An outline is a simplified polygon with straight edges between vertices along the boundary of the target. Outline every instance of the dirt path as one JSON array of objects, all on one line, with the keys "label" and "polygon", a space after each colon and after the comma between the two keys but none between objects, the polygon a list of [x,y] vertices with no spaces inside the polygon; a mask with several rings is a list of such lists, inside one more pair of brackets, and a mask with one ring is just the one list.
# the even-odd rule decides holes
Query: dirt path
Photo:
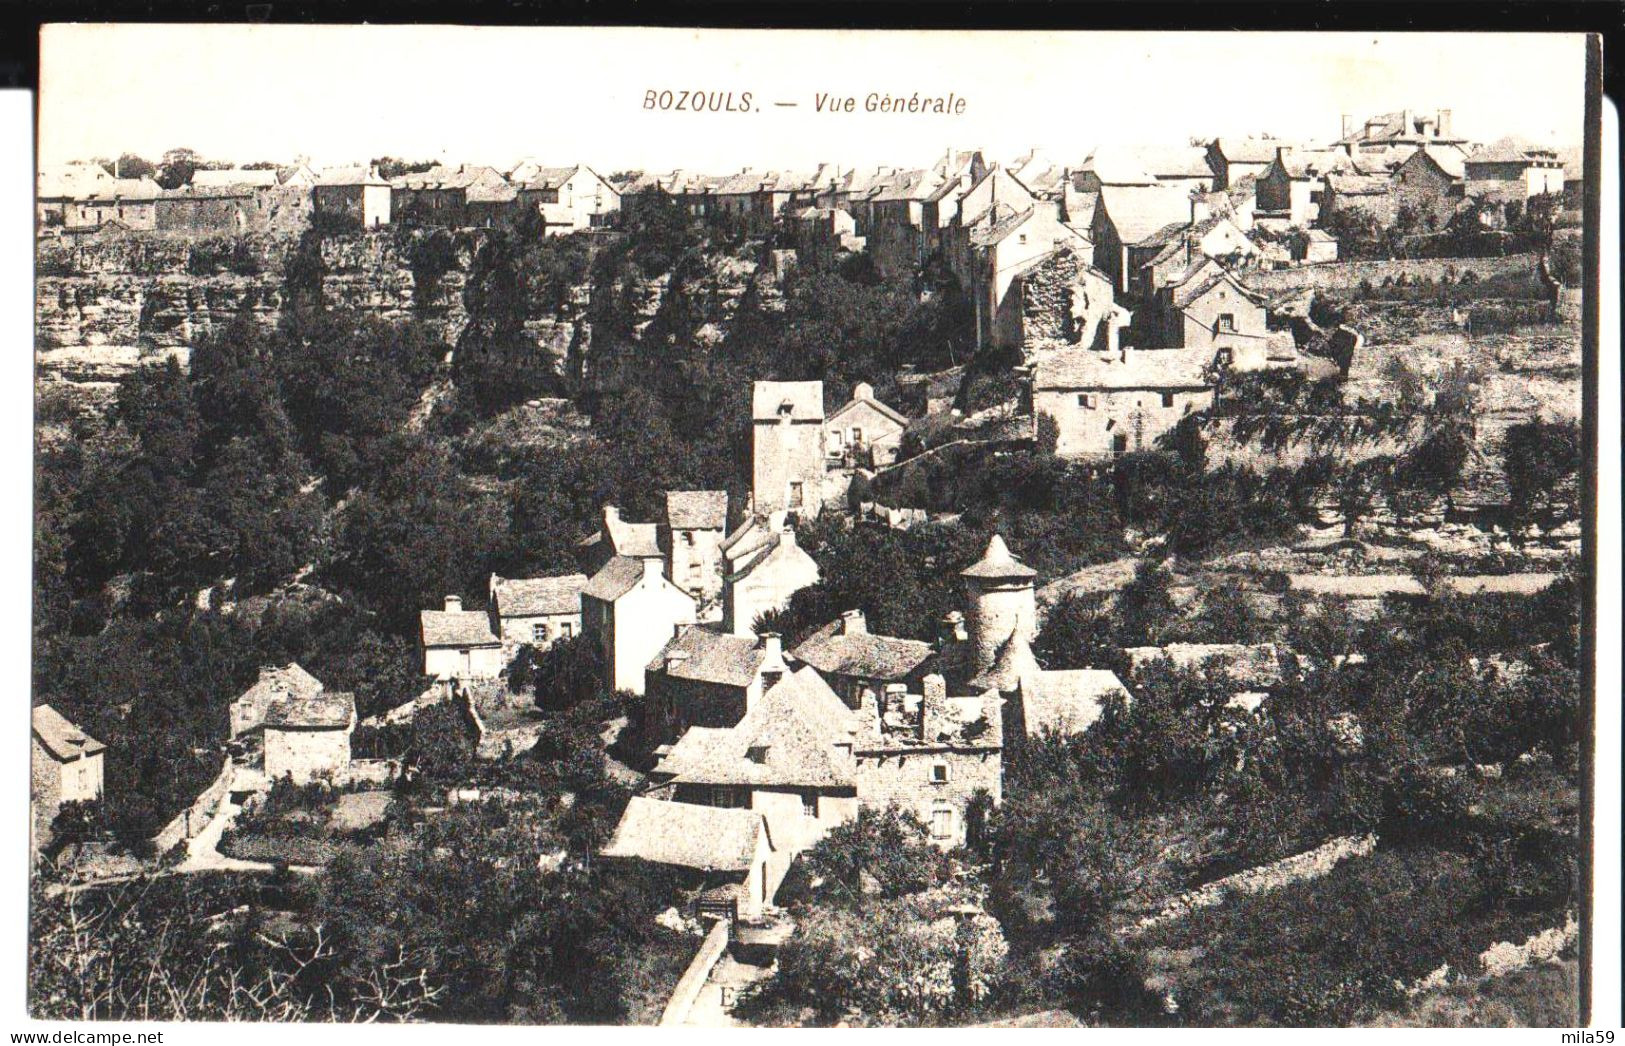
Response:
[{"label": "dirt path", "polygon": [[743,988],[769,976],[769,968],[742,963],[725,953],[717,962],[682,1025],[715,1028],[746,1026],[732,1016],[731,1009]]}]

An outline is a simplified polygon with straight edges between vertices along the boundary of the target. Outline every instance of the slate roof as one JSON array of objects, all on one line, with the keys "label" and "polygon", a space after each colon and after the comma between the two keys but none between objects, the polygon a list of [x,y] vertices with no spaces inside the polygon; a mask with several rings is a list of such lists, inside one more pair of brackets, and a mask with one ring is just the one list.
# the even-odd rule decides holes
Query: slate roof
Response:
[{"label": "slate roof", "polygon": [[323,691],[322,693],[302,698],[286,697],[277,699],[267,709],[264,724],[267,729],[348,729],[354,725],[356,711],[354,694],[346,692]]},{"label": "slate roof", "polygon": [[637,796],[631,798],[609,844],[600,852],[602,856],[631,858],[706,871],[749,871],[764,835],[772,845],[764,817],[755,811],[666,801]]},{"label": "slate roof", "polygon": [[86,733],[46,703],[34,707],[32,711],[32,731],[47,751],[57,759],[64,761],[105,751],[107,746]]},{"label": "slate roof", "polygon": [[383,186],[391,184],[378,176],[376,170],[359,165],[351,165],[324,169],[317,180],[318,187],[334,187],[364,185]]},{"label": "slate roof", "polygon": [[1536,145],[1515,136],[1507,136],[1487,145],[1481,146],[1466,157],[1466,163],[1474,164],[1491,163],[1526,163],[1538,161],[1557,161],[1557,151],[1550,147]]},{"label": "slate roof", "polygon": [[866,404],[897,424],[906,427],[909,419],[893,408],[873,396],[860,397],[855,396],[826,418],[826,422],[834,422],[859,405]]},{"label": "slate roof", "polygon": [[984,690],[1014,691],[1026,681],[1035,678],[1041,670],[1027,640],[1018,632],[1013,632],[1000,647],[992,665],[971,678],[967,684],[971,689]]},{"label": "slate roof", "polygon": [[1331,171],[1352,169],[1355,165],[1345,153],[1335,150],[1291,150],[1281,154],[1279,162],[1291,179],[1300,180],[1320,177]]},{"label": "slate roof", "polygon": [[1221,283],[1228,284],[1249,300],[1261,303],[1262,297],[1240,282],[1234,274],[1218,265],[1199,265],[1190,270],[1186,279],[1174,288],[1173,303],[1176,307],[1183,308],[1200,299]]},{"label": "slate roof", "polygon": [[519,579],[506,579],[494,574],[491,579],[491,587],[499,617],[529,617],[579,613],[581,592],[588,580],[584,574],[575,573],[568,575]]},{"label": "slate roof", "polygon": [[1101,186],[1099,203],[1116,229],[1119,239],[1126,244],[1137,244],[1172,222],[1189,219],[1191,207],[1188,194],[1178,187],[1159,184],[1141,185],[1107,185]]},{"label": "slate roof", "polygon": [[1004,210],[1003,204],[997,204],[991,210],[993,219],[990,223],[980,224],[970,232],[969,241],[973,246],[986,247],[994,245],[1002,241],[1026,223],[1035,213],[1036,208],[1032,205],[1020,211],[1011,210],[1005,213],[996,213]]},{"label": "slate roof", "polygon": [[895,172],[881,190],[872,197],[876,203],[916,200],[921,200],[933,190],[934,182],[927,171],[921,170]]},{"label": "slate roof", "polygon": [[900,681],[920,668],[934,653],[933,645],[921,641],[864,633],[842,634],[842,621],[837,620],[816,631],[792,651],[792,655],[823,673],[890,681]]},{"label": "slate roof", "polygon": [[469,610],[456,611],[434,610],[425,610],[420,613],[422,643],[427,647],[449,646],[462,647],[493,646],[500,645],[499,639],[491,632],[488,615],[482,612]]},{"label": "slate roof", "polygon": [[1034,737],[1048,730],[1059,734],[1080,733],[1088,729],[1099,717],[1110,694],[1127,690],[1117,675],[1107,669],[1042,670],[1033,678],[1033,686],[1023,688],[1022,699],[1026,733]]},{"label": "slate roof", "polygon": [[[743,688],[748,686],[755,680],[767,653],[756,638],[719,632],[701,625],[680,626],[676,634],[647,665],[648,671],[664,671],[669,677]],[[668,665],[667,660],[672,653],[682,653],[688,656]]]},{"label": "slate roof", "polygon": [[752,407],[753,420],[777,421],[782,404],[790,403],[792,419],[823,419],[823,381],[757,381],[753,384]]},{"label": "slate roof", "polygon": [[1128,351],[1126,361],[1115,354],[1104,355],[1088,349],[1059,349],[1041,356],[1034,373],[1034,389],[1195,389],[1212,387],[1205,373],[1212,361],[1212,352],[1200,349],[1180,349]]},{"label": "slate roof", "polygon": [[1275,644],[1269,643],[1251,645],[1233,644],[1199,644],[1175,643],[1160,647],[1151,646],[1127,648],[1125,652],[1130,659],[1132,672],[1137,674],[1152,662],[1165,657],[1178,669],[1200,669],[1217,657],[1227,662],[1226,675],[1233,683],[1251,688],[1266,689],[1281,682],[1280,654]]},{"label": "slate roof", "polygon": [[1439,147],[1424,147],[1417,149],[1413,156],[1420,156],[1430,161],[1442,172],[1453,179],[1461,179],[1465,177],[1465,164],[1466,154],[1458,148],[1447,146]]},{"label": "slate roof", "polygon": [[273,187],[278,184],[277,170],[271,169],[234,169],[220,170],[195,170],[190,183],[195,187],[219,187],[239,185],[257,187]]},{"label": "slate roof", "polygon": [[726,524],[728,498],[726,490],[704,490],[682,491],[673,490],[666,493],[666,512],[668,526],[674,529],[724,529]]},{"label": "slate roof", "polygon": [[1086,228],[1092,224],[1094,213],[1100,198],[1099,192],[1077,192],[1068,194],[1066,198],[1068,212],[1069,224]]},{"label": "slate roof", "polygon": [[582,590],[582,595],[608,602],[614,602],[637,584],[644,574],[643,559],[617,554],[609,560],[588,582]]},{"label": "slate roof", "polygon": [[[850,786],[855,782],[848,752],[837,746],[850,745],[857,728],[857,718],[810,666],[785,676],[761,696],[735,727],[724,730],[688,730],[655,769],[681,783],[823,787]],[[751,759],[753,749],[760,753],[760,759]]]},{"label": "slate roof", "polygon": [[1216,152],[1230,162],[1268,164],[1273,160],[1284,143],[1274,139],[1236,138],[1219,137],[1213,144]]},{"label": "slate roof", "polygon": [[147,178],[135,179],[116,179],[108,178],[103,180],[71,179],[50,183],[42,180],[38,194],[40,198],[62,198],[87,201],[148,201],[157,199],[163,192],[155,181]]},{"label": "slate roof", "polygon": [[1331,172],[1326,177],[1327,186],[1339,195],[1350,196],[1372,196],[1385,195],[1390,191],[1391,182],[1388,176],[1347,172]]},{"label": "slate roof", "polygon": [[235,703],[268,701],[274,698],[289,696],[301,699],[311,697],[323,690],[323,683],[294,661],[284,666],[263,668],[258,680],[240,695]]},{"label": "slate roof", "polygon": [[615,555],[636,558],[661,558],[663,555],[659,547],[657,523],[632,523],[617,517],[605,518],[603,525],[608,531]]},{"label": "slate roof", "polygon": [[983,555],[976,563],[960,572],[962,577],[998,579],[1013,578],[1031,578],[1036,576],[1036,572],[1013,557],[1001,536],[995,532],[990,538]]},{"label": "slate roof", "polygon": [[529,178],[523,182],[524,188],[537,189],[556,189],[562,186],[581,167],[577,165],[564,167],[538,167],[535,173]]}]

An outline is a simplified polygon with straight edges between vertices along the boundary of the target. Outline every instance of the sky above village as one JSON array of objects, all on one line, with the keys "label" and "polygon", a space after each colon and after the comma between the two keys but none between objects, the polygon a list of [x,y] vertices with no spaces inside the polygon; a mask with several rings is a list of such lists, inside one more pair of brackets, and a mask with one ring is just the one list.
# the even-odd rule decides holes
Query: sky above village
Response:
[{"label": "sky above village", "polygon": [[[38,139],[43,164],[132,152],[154,160],[171,147],[188,147],[209,159],[242,163],[303,157],[318,165],[381,157],[506,165],[530,156],[552,166],[584,162],[602,171],[809,168],[817,164],[925,166],[948,147],[981,147],[991,159],[1010,159],[1037,145],[1062,164],[1080,161],[1099,143],[1174,143],[1221,134],[1265,133],[1288,140],[1332,141],[1339,136],[1341,115],[1450,108],[1457,133],[1482,142],[1510,134],[1553,145],[1579,144],[1583,136],[1583,36],[1490,34],[1041,33],[425,27],[65,25],[47,27],[42,38]],[[866,112],[872,92],[901,99],[903,112]],[[943,103],[946,113],[906,111],[913,95]],[[677,111],[685,91],[722,111]],[[852,100],[853,112],[818,110],[820,96]]]}]

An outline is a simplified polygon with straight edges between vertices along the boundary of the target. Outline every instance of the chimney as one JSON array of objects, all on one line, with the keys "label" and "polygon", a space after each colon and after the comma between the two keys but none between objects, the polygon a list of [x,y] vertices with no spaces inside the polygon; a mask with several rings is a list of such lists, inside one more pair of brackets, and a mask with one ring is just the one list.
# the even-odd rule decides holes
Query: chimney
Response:
[{"label": "chimney", "polygon": [[1408,136],[1415,133],[1414,122],[1414,111],[1408,108],[1402,110],[1402,134]]},{"label": "chimney", "polygon": [[962,612],[956,610],[948,613],[942,618],[939,640],[939,649],[945,648],[954,644],[967,641],[968,637],[965,625],[965,618]]},{"label": "chimney", "polygon": [[1341,117],[1342,132],[1341,137],[1345,139],[1350,138],[1354,133],[1354,124],[1351,114],[1344,113]]},{"label": "chimney", "polygon": [[852,395],[853,400],[863,400],[868,399],[872,400],[874,396],[873,386],[869,383],[865,382],[859,382],[854,387]]},{"label": "chimney", "polygon": [[605,504],[602,509],[602,518],[606,527],[613,523],[620,522],[620,513],[618,508],[610,504]]},{"label": "chimney", "polygon": [[780,681],[788,673],[788,667],[783,659],[781,635],[772,631],[759,634],[757,647],[764,652],[760,670],[763,691],[770,689]]},{"label": "chimney", "polygon": [[950,731],[954,721],[950,715],[946,700],[947,695],[945,678],[940,674],[933,673],[923,678],[923,690],[920,708],[920,740],[927,742],[934,741],[942,734]]},{"label": "chimney", "polygon": [[645,558],[641,560],[643,571],[643,579],[647,581],[660,579],[663,575],[664,561],[658,558]]},{"label": "chimney", "polygon": [[462,601],[460,596],[456,595],[446,595],[444,602],[444,606],[445,612],[454,613],[462,611]]},{"label": "chimney", "polygon": [[1452,121],[1452,109],[1439,109],[1437,115],[1437,122],[1436,135],[1442,138],[1451,136],[1453,132]]},{"label": "chimney", "polygon": [[852,609],[842,613],[841,630],[841,635],[860,635],[867,634],[866,619],[864,613],[861,609]]},{"label": "chimney", "polygon": [[881,696],[880,713],[883,722],[885,714],[895,711],[902,712],[906,696],[906,685],[901,683],[890,683],[885,685]]}]

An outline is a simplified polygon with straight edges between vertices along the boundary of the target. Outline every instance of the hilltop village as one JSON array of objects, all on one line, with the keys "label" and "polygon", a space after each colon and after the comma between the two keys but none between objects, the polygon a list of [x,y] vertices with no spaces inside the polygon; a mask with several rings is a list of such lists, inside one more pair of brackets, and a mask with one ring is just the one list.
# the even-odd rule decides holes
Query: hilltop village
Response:
[{"label": "hilltop village", "polygon": [[[575,165],[211,163],[187,150],[42,170],[39,188],[40,515],[32,769],[36,1016],[777,1024],[1426,1022],[1444,1006],[1512,1005],[1517,1022],[1545,1021],[1574,991],[1580,667],[1579,153],[1510,138],[1476,143],[1455,134],[1449,109],[1345,117],[1320,144],[1258,137],[991,156],[952,147],[921,168],[611,172]],[[85,968],[59,958],[116,921],[191,931],[118,940]],[[155,994],[152,971],[194,988]]]}]

